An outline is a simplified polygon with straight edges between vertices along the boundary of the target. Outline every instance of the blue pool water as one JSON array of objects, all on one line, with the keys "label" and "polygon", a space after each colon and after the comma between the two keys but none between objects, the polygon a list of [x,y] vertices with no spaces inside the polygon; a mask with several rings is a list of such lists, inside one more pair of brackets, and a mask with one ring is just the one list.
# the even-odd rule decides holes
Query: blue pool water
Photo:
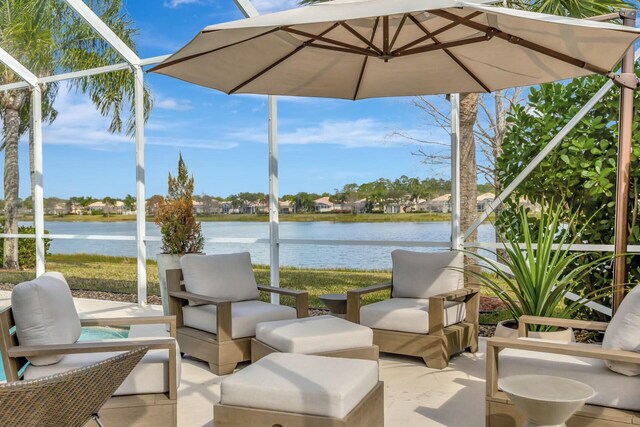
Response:
[{"label": "blue pool water", "polygon": [[[108,339],[127,338],[130,329],[126,328],[99,327],[86,327],[82,329],[79,341],[87,341],[103,339]],[[0,358],[0,382],[4,382],[6,378],[3,365],[2,366],[2,361]]]}]

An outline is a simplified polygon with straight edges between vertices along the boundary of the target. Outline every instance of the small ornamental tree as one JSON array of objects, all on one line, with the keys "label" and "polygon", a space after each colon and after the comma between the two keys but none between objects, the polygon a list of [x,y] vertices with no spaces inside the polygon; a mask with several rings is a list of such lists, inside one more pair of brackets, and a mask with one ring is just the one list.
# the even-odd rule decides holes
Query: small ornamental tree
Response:
[{"label": "small ornamental tree", "polygon": [[175,178],[169,172],[168,183],[168,195],[159,202],[155,217],[155,223],[160,227],[162,236],[162,252],[166,254],[181,254],[202,252],[204,245],[204,239],[201,233],[201,224],[196,219],[192,201],[194,186],[194,176],[189,177],[188,170],[180,154],[178,166],[178,173]]}]

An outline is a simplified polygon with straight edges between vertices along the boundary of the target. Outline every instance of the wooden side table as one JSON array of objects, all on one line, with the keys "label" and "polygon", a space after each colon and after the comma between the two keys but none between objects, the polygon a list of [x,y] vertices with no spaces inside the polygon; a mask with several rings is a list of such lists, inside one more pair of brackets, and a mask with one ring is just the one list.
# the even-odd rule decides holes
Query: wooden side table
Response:
[{"label": "wooden side table", "polygon": [[347,308],[347,294],[325,294],[318,297],[325,305],[329,310],[331,314],[337,317],[344,318],[346,314]]}]

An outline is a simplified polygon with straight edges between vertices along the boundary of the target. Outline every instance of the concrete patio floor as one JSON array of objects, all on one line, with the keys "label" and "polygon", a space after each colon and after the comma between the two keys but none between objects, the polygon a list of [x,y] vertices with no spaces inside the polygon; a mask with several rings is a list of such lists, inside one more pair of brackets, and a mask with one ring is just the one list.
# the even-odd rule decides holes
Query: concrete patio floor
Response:
[{"label": "concrete patio floor", "polygon": [[[476,355],[464,354],[452,359],[449,368],[442,370],[429,369],[418,358],[400,357],[383,354],[380,361],[380,375],[385,384],[385,423],[387,427],[477,427],[484,426],[484,389],[485,365],[484,358],[485,340],[481,339],[480,350]],[[185,357],[182,364],[182,381],[179,389],[178,412],[178,426],[186,427],[216,426],[213,422],[213,405],[219,401],[220,382],[223,378],[210,373],[207,364]],[[74,299],[81,317],[108,317],[161,315],[161,306],[139,307],[133,304],[98,300]],[[161,326],[136,326],[136,334],[160,335],[166,333]],[[10,292],[0,291],[0,308],[9,305]]]}]

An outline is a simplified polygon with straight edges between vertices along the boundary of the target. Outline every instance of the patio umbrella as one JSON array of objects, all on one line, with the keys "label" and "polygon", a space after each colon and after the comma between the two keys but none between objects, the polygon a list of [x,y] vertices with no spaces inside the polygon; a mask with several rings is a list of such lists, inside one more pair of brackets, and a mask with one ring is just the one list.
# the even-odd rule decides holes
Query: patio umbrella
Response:
[{"label": "patio umbrella", "polygon": [[190,42],[176,53],[151,70],[228,93],[241,93],[358,99],[376,97],[493,91],[507,88],[532,85],[582,76],[593,73],[606,74],[612,70],[639,35],[639,30],[618,25],[580,20],[454,0],[335,0],[286,11],[206,27]]}]

